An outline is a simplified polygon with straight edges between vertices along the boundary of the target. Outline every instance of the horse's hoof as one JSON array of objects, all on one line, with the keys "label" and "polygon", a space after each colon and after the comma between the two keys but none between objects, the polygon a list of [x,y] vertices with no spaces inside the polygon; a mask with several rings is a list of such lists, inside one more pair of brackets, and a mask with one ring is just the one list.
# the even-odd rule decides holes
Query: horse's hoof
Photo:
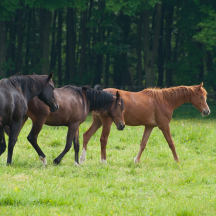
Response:
[{"label": "horse's hoof", "polygon": [[75,160],[74,165],[76,166],[80,166],[79,163],[78,164]]},{"label": "horse's hoof", "polygon": [[56,159],[54,159],[53,164],[57,165],[61,162]]},{"label": "horse's hoof", "polygon": [[41,162],[42,160],[43,165],[47,166],[45,165],[47,165],[47,161],[45,157],[44,159],[41,155],[39,158]]},{"label": "horse's hoof", "polygon": [[86,156],[86,151],[83,147],[82,152],[80,158],[80,164],[83,164],[85,162]]},{"label": "horse's hoof", "polygon": [[140,162],[138,160],[137,157],[134,158],[134,163],[136,164]]},{"label": "horse's hoof", "polygon": [[107,164],[107,160],[105,159],[101,159],[101,163],[103,164]]}]

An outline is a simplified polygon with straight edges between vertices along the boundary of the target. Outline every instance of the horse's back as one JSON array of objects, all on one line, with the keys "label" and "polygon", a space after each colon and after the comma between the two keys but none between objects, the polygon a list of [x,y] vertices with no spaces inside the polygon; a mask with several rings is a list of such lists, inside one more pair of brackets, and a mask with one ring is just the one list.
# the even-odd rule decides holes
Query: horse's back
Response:
[{"label": "horse's back", "polygon": [[87,115],[86,109],[84,109],[87,105],[86,103],[84,106],[84,100],[80,94],[76,92],[69,88],[56,88],[54,92],[57,102],[59,105],[59,109],[55,112],[50,112],[46,119],[45,125],[46,124],[52,126],[63,126],[61,125],[67,126],[69,125],[71,121],[76,122],[82,123],[85,119]]},{"label": "horse's back", "polygon": [[104,89],[104,90],[113,94],[115,94],[118,90],[123,101],[125,106],[125,110],[124,117],[126,125],[134,126],[145,125],[157,126],[156,117],[156,110],[158,109],[158,105],[155,100],[155,99],[146,95],[141,92],[131,92],[112,88]]}]

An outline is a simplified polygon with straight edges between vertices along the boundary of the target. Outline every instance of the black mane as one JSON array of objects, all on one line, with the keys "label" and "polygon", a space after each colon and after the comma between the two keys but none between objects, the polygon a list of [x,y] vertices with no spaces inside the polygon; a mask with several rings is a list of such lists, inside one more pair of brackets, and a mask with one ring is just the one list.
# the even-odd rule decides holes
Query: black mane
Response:
[{"label": "black mane", "polygon": [[105,92],[105,91],[90,89],[91,88],[87,88],[86,91],[87,102],[90,106],[90,112],[94,110],[95,111],[99,111],[103,110],[106,111],[111,107],[112,103],[114,100],[113,94]]},{"label": "black mane", "polygon": [[42,75],[44,76],[34,74],[32,75],[24,75],[26,76],[19,75],[15,75],[10,77],[10,78],[2,80],[4,82],[11,83],[18,91],[22,91],[23,92],[27,89],[28,89],[32,92],[35,92],[37,89],[42,88],[47,85],[47,80],[48,76],[46,75]]}]

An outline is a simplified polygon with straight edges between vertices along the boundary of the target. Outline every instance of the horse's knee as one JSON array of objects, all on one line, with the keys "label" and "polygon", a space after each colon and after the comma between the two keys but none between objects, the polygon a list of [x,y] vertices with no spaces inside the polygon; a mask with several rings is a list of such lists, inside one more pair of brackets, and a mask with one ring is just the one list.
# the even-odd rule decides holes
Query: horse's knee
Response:
[{"label": "horse's knee", "polygon": [[30,133],[27,138],[28,141],[32,144],[32,143],[37,141],[37,137],[34,135],[33,135]]},{"label": "horse's knee", "polygon": [[107,138],[103,136],[102,135],[100,139],[101,145],[101,147],[106,147],[107,143]]}]

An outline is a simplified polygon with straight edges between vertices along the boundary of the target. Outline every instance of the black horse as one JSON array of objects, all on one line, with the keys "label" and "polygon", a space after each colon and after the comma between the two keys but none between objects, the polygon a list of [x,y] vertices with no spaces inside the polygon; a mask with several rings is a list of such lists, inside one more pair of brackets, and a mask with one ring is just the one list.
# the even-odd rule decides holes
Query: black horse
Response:
[{"label": "black horse", "polygon": [[36,96],[47,105],[49,106],[52,112],[56,111],[59,107],[56,101],[54,94],[54,85],[51,79],[53,74],[52,72],[48,75],[28,75],[24,76],[18,75],[13,76],[8,79],[1,80],[0,85],[0,147],[0,155],[4,152],[6,148],[6,144],[4,134],[4,127],[8,126],[10,130],[9,135],[8,151],[7,164],[12,164],[12,159],[13,149],[15,145],[17,137],[21,128],[22,120],[26,113],[28,109],[28,102]]}]

